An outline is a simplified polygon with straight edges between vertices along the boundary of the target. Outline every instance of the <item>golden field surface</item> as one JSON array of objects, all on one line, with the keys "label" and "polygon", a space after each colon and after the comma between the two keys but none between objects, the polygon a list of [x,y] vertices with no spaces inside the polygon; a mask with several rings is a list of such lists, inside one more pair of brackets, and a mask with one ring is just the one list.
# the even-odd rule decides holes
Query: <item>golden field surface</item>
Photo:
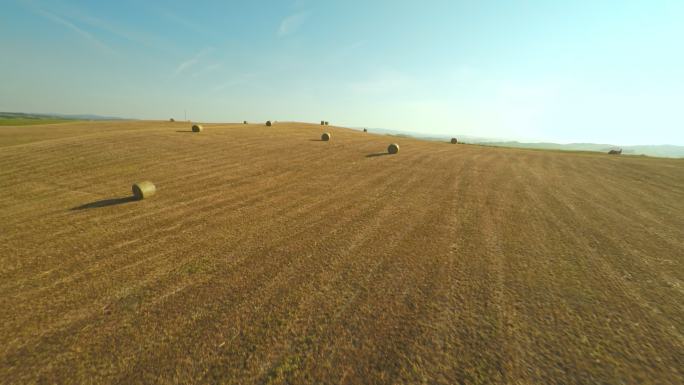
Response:
[{"label": "golden field surface", "polygon": [[[684,160],[482,147],[383,136],[337,127],[284,122],[272,125],[206,124],[202,133],[191,133],[189,123],[133,121],[129,122],[81,122],[42,126],[0,127],[0,383],[117,384],[280,384],[289,383],[398,384],[684,384]],[[157,184],[157,194],[142,201],[129,201],[131,183],[144,180]],[[383,154],[391,141],[401,145],[398,155]],[[330,143],[318,140],[323,130],[333,133]]]}]

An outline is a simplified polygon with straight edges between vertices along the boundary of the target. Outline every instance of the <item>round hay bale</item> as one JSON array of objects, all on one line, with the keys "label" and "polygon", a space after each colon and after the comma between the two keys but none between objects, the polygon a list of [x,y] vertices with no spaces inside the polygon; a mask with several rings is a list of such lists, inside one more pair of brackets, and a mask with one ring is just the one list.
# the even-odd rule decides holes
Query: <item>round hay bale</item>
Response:
[{"label": "round hay bale", "polygon": [[364,133],[368,132],[366,127],[365,129],[364,127],[363,131]]},{"label": "round hay bale", "polygon": [[326,125],[329,125],[329,123],[330,122],[326,121],[325,120],[324,125],[328,126]]},{"label": "round hay bale", "polygon": [[245,120],[244,122],[243,120],[243,124],[247,124],[249,123]]},{"label": "round hay bale", "polygon": [[132,191],[135,199],[140,200],[147,198],[155,194],[156,190],[155,186],[152,182],[148,181],[141,182],[135,183],[132,185]]},{"label": "round hay bale", "polygon": [[196,124],[192,126],[192,131],[195,132],[201,132],[203,130],[203,126],[198,124]]},{"label": "round hay bale", "polygon": [[175,122],[175,119],[174,118],[170,118],[170,122]]},{"label": "round hay bale", "polygon": [[451,144],[456,144],[458,143],[457,138],[452,138],[451,140]]},{"label": "round hay bale", "polygon": [[320,123],[321,125],[325,125],[325,121],[321,121]]},{"label": "round hay bale", "polygon": [[270,120],[266,122],[266,126],[269,126],[269,128],[272,124]]},{"label": "round hay bale", "polygon": [[331,137],[330,133],[325,132],[325,133],[322,134],[321,139],[323,141],[329,141]]},{"label": "round hay bale", "polygon": [[399,145],[394,143],[393,143],[388,146],[388,150],[387,150],[389,154],[397,154],[399,151]]}]

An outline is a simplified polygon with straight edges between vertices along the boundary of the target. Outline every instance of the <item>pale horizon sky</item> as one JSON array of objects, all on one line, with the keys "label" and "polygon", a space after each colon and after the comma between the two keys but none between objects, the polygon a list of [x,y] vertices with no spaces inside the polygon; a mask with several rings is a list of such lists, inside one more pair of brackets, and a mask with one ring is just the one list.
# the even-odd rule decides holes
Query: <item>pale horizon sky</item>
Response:
[{"label": "pale horizon sky", "polygon": [[334,125],[395,129],[430,135],[463,135],[533,141],[684,145],[684,0],[630,1],[312,1],[136,1],[98,2],[63,0],[0,0],[0,111],[94,114],[141,119],[182,119],[186,109],[190,120],[206,122],[285,120],[312,121],[328,120]]}]

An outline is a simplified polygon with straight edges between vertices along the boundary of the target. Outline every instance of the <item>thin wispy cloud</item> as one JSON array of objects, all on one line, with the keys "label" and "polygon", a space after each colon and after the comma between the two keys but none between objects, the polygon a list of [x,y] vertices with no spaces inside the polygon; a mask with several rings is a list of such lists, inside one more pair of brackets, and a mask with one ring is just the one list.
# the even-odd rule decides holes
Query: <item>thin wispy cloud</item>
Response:
[{"label": "thin wispy cloud", "polygon": [[114,49],[95,37],[94,35],[78,26],[64,17],[47,10],[31,1],[23,1],[24,4],[35,13],[55,23],[63,26],[71,30],[89,41],[103,51],[110,53],[115,53]]},{"label": "thin wispy cloud", "polygon": [[159,8],[154,8],[157,10],[156,14],[160,15],[166,20],[182,27],[186,30],[202,34],[208,34],[207,29],[196,23],[190,22],[187,18],[181,17],[174,13],[168,10],[164,10]]},{"label": "thin wispy cloud", "polygon": [[295,33],[303,24],[307,20],[311,12],[305,11],[303,12],[296,13],[286,17],[282,20],[278,29],[277,34],[278,37],[283,37]]},{"label": "thin wispy cloud", "polygon": [[180,75],[183,71],[199,62],[199,59],[196,57],[194,57],[190,59],[182,62],[177,66],[175,73],[176,76]]},{"label": "thin wispy cloud", "polygon": [[177,14],[172,8],[170,2],[154,2],[148,1],[146,2],[136,2],[136,8],[151,18],[162,22],[166,24],[172,24],[185,30],[205,35],[211,35],[211,28],[200,23],[192,22],[193,18]]},{"label": "thin wispy cloud", "polygon": [[174,73],[174,78],[180,75],[187,70],[193,67],[200,62],[201,58],[213,49],[209,47],[202,50],[192,57],[179,63]]},{"label": "thin wispy cloud", "polygon": [[137,29],[132,28],[128,25],[117,23],[110,19],[104,19],[93,15],[84,11],[83,9],[71,7],[62,11],[63,15],[79,23],[112,35],[118,38],[126,40],[136,44],[150,48],[169,52],[169,42],[158,36],[154,36]]},{"label": "thin wispy cloud", "polygon": [[194,72],[191,76],[192,77],[196,77],[201,75],[207,73],[214,71],[222,67],[222,64],[216,63],[215,64],[211,64],[204,67]]}]

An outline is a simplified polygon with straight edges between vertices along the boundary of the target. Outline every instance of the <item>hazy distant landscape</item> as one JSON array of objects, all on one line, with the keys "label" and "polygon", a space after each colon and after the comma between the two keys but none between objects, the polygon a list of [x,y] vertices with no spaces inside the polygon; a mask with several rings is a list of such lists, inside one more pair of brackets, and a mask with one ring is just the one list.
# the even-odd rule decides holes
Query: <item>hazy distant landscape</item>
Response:
[{"label": "hazy distant landscape", "polygon": [[508,142],[479,142],[484,145],[519,148],[540,149],[548,149],[568,151],[579,151],[606,152],[612,149],[622,149],[622,155],[643,155],[659,157],[666,157],[679,158],[684,157],[684,146],[668,145],[640,145],[626,146],[605,144],[585,143],[572,143],[568,144],[546,143],[523,143],[514,141]]},{"label": "hazy distant landscape", "polygon": [[[679,158],[684,157],[684,146],[670,145],[640,145],[626,146],[606,144],[586,143],[576,143],[564,144],[545,142],[533,142],[505,141],[494,138],[479,137],[468,135],[439,135],[429,136],[418,132],[376,128],[372,128],[371,131],[378,133],[397,136],[411,137],[421,139],[437,141],[447,141],[456,136],[459,141],[466,143],[502,147],[572,151],[607,152],[612,149],[623,148],[623,155],[645,155],[649,156]],[[118,117],[104,116],[92,114],[66,114],[32,113],[0,112],[0,125],[23,125],[57,123],[66,122],[72,120],[132,120]]]},{"label": "hazy distant landscape", "polygon": [[466,135],[456,135],[451,136],[443,135],[435,135],[431,136],[415,132],[376,128],[371,129],[371,131],[385,134],[410,137],[428,140],[441,141],[448,141],[453,137],[457,137],[459,141],[466,143],[502,147],[557,150],[568,151],[581,151],[602,152],[607,153],[609,150],[623,148],[623,155],[644,155],[658,157],[666,157],[679,158],[684,157],[684,146],[672,145],[667,144],[661,145],[637,145],[627,146],[608,144],[584,143],[574,143],[564,144],[545,142],[530,142],[506,141],[494,138],[489,138]]},{"label": "hazy distant landscape", "polygon": [[103,116],[92,114],[70,114],[48,113],[34,113],[12,112],[0,112],[0,125],[21,125],[44,124],[66,122],[76,120],[128,120],[123,118],[107,116]]}]

